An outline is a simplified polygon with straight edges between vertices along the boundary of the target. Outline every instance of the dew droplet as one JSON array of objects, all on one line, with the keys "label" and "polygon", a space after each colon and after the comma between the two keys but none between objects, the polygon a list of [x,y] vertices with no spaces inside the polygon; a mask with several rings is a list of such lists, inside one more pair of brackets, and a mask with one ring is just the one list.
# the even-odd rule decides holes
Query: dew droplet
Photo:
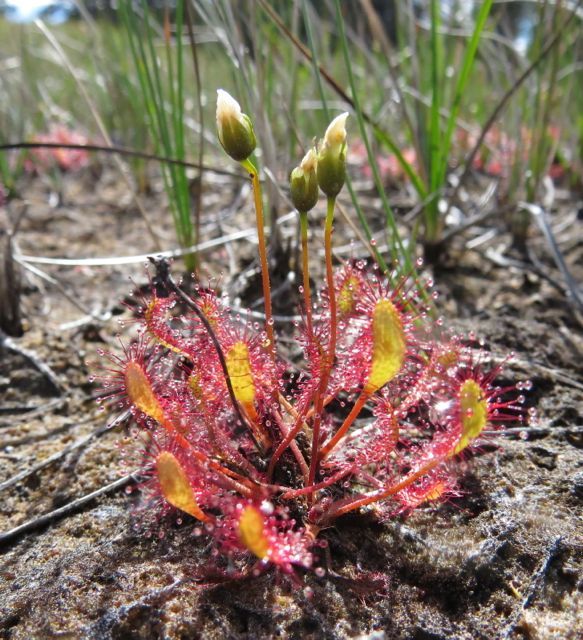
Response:
[{"label": "dew droplet", "polygon": [[260,511],[265,515],[269,515],[273,514],[274,510],[274,506],[273,503],[267,500],[263,500],[261,503],[260,507]]}]

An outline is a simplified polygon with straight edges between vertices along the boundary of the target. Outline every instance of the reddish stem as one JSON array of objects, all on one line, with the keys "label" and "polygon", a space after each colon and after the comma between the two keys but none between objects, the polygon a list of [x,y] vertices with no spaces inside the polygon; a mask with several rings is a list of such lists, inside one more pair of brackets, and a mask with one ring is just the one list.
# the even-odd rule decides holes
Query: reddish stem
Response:
[{"label": "reddish stem", "polygon": [[252,161],[248,159],[241,162],[242,166],[248,171],[251,179],[254,198],[254,203],[256,215],[256,223],[258,239],[258,248],[261,267],[261,272],[266,322],[266,332],[269,343],[268,350],[275,366],[276,360],[275,337],[269,271],[267,256],[267,252],[264,228],[264,221],[263,206],[260,182],[258,172]]},{"label": "reddish stem", "polygon": [[326,273],[329,302],[330,323],[328,352],[322,364],[321,376],[314,402],[315,412],[312,442],[312,447],[308,485],[313,485],[319,462],[319,444],[324,395],[327,388],[335,357],[337,334],[337,315],[332,262],[332,238],[335,198],[327,197],[327,212],[325,224],[325,255]]},{"label": "reddish stem", "polygon": [[348,503],[341,501],[331,505],[329,509],[323,514],[317,524],[326,524],[339,517],[359,508],[382,500],[401,491],[411,485],[421,477],[428,473],[444,461],[444,457],[440,457],[430,460],[416,470],[412,472],[401,481],[387,488],[360,497]]},{"label": "reddish stem", "polygon": [[[268,478],[272,478],[276,464],[286,450],[290,445],[299,431],[303,423],[303,419],[300,413],[296,418],[296,420],[292,428],[286,433],[284,433],[284,439],[279,445],[271,458],[268,469]],[[306,466],[305,480],[307,481],[309,477],[309,471]]]},{"label": "reddish stem", "polygon": [[[285,423],[281,415],[276,412],[273,412],[273,416],[276,421],[281,432],[284,437],[284,442],[289,440],[288,444],[291,444],[292,451],[305,478],[307,478],[309,472],[307,464],[296,442],[291,442],[293,439],[293,434],[290,439],[290,433],[293,431],[288,431]],[[279,458],[274,455],[270,461],[268,472],[268,478],[271,478],[273,473],[275,464]],[[281,444],[277,449],[281,448]]]},{"label": "reddish stem", "polygon": [[357,401],[354,405],[351,411],[344,421],[342,425],[335,434],[322,449],[320,453],[320,459],[324,459],[338,443],[346,433],[360,413],[362,409],[370,397],[370,393],[365,390],[363,390]]},{"label": "reddish stem", "polygon": [[211,459],[204,453],[195,449],[189,441],[178,431],[173,423],[169,419],[166,418],[160,423],[163,428],[176,439],[177,444],[187,451],[199,462],[204,466],[208,465],[209,468],[221,474],[231,487],[238,491],[245,496],[250,498],[253,494],[252,487],[254,483],[246,478]]},{"label": "reddish stem", "polygon": [[299,212],[300,218],[302,253],[302,267],[304,303],[306,316],[306,325],[309,338],[311,338],[313,334],[312,311],[311,295],[309,275],[308,233],[308,221],[307,212]]},{"label": "reddish stem", "polygon": [[283,499],[291,499],[316,492],[333,484],[344,477],[354,472],[354,467],[350,467],[339,471],[320,483],[300,489],[290,490],[285,493],[280,497]]}]

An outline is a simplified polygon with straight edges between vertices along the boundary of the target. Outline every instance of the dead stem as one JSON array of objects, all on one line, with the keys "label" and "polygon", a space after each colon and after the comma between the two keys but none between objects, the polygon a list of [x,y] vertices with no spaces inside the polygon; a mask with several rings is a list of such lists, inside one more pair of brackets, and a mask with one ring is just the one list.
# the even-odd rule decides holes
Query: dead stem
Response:
[{"label": "dead stem", "polygon": [[99,497],[115,491],[135,482],[133,475],[129,474],[99,489],[74,500],[66,505],[41,516],[28,521],[6,532],[0,534],[0,546],[7,545],[14,541],[22,535],[38,529],[72,513]]},{"label": "dead stem", "polygon": [[250,436],[253,440],[258,451],[263,454],[262,448],[255,438],[253,430],[244,416],[235,395],[224,354],[219,341],[207,318],[197,305],[175,282],[170,274],[169,267],[169,262],[164,258],[150,258],[156,269],[157,278],[180,298],[197,316],[205,328],[216,350],[226,383],[230,399],[234,410],[241,425],[248,431]]}]

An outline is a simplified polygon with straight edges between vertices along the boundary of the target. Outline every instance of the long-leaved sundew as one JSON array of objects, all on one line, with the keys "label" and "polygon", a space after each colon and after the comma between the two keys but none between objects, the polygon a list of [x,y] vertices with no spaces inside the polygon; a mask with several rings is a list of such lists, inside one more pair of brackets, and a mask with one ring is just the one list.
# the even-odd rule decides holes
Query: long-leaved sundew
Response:
[{"label": "long-leaved sundew", "polygon": [[[301,317],[294,334],[304,359],[294,368],[280,353],[271,308],[271,293],[258,172],[250,158],[256,146],[252,123],[234,99],[220,91],[217,110],[218,136],[226,152],[249,172],[256,208],[265,313],[264,326],[234,316],[216,291],[196,285],[191,296],[172,280],[167,261],[157,260],[155,293],[136,304],[139,337],[119,355],[105,352],[101,374],[102,400],[115,398],[118,407],[130,408],[135,426],[123,446],[134,450],[135,470],[143,495],[139,505],[142,521],[173,513],[181,520],[194,519],[197,533],[210,537],[213,561],[228,575],[258,574],[272,567],[298,580],[304,570],[323,571],[321,551],[325,528],[340,524],[344,514],[371,512],[387,518],[458,494],[459,461],[493,432],[509,423],[521,424],[527,419],[522,393],[531,383],[497,386],[500,368],[469,341],[446,332],[433,314],[433,295],[415,273],[384,273],[359,261],[333,266],[332,242],[335,205],[345,178],[347,113],[334,118],[317,148],[311,149],[291,175],[290,196],[299,212],[302,253]],[[310,290],[307,216],[318,200],[318,187],[325,193],[327,205],[323,236],[325,262],[323,286]]]}]

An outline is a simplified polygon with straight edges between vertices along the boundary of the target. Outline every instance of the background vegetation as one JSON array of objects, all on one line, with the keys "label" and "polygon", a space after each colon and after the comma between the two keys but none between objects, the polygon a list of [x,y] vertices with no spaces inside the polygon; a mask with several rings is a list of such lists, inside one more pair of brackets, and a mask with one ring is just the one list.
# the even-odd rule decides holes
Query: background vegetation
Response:
[{"label": "background vegetation", "polygon": [[[213,166],[220,162],[214,128],[215,89],[222,86],[236,96],[255,121],[272,221],[290,207],[285,200],[287,176],[309,142],[339,110],[351,110],[351,218],[358,224],[361,237],[374,238],[372,249],[381,265],[396,257],[409,266],[420,242],[430,260],[439,260],[449,239],[496,212],[503,212],[517,246],[524,246],[531,216],[521,203],[552,205],[554,180],[573,189],[580,188],[583,143],[581,3],[558,2],[391,2],[323,0],[284,2],[217,0],[182,0],[174,4],[121,1],[118,10],[101,11],[81,2],[73,19],[56,26],[41,21],[17,25],[0,20],[0,143],[34,140],[58,125],[83,134],[92,142]],[[180,247],[196,245],[200,213],[202,171],[130,157],[116,162],[135,193],[147,192],[152,171],[162,172],[168,200],[168,224],[174,223]],[[23,153],[0,154],[0,175],[6,191],[13,192],[26,165]],[[373,182],[385,223],[374,228],[361,200],[364,178]],[[195,267],[192,255],[186,266]]]}]

